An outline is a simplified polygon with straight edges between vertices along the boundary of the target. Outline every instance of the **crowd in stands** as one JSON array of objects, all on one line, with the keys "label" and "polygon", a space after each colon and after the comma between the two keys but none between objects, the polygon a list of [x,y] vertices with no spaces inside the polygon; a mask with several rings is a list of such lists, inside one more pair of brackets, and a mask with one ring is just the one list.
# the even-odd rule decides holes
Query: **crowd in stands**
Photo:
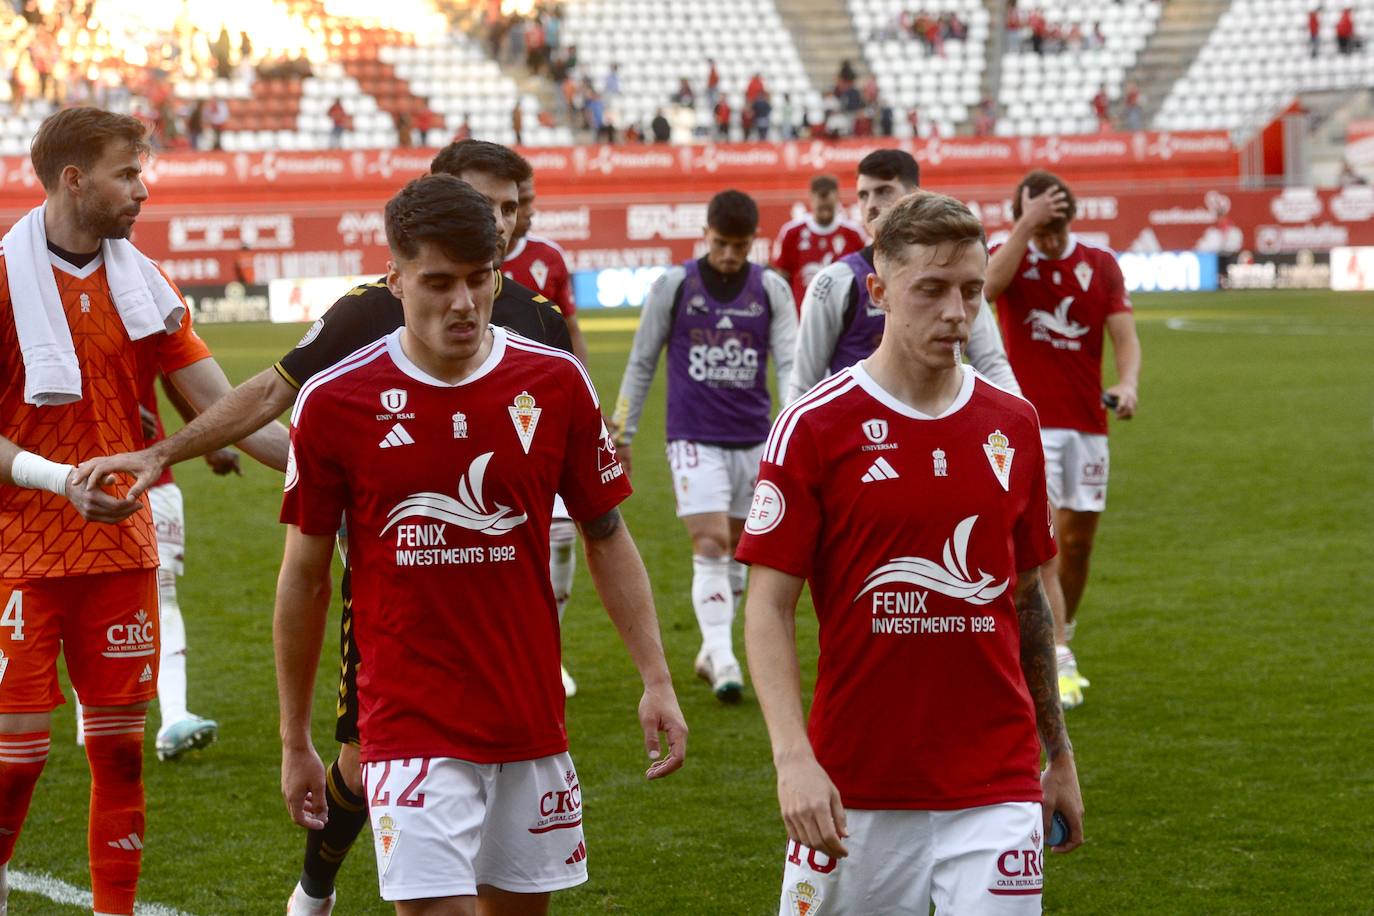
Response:
[{"label": "crowd in stands", "polygon": [[1096,50],[1106,46],[1106,38],[1100,21],[1093,23],[1091,29],[1085,29],[1082,22],[1073,22],[1066,25],[1048,20],[1043,10],[1038,8],[1022,10],[1013,2],[1008,4],[1006,24],[1007,50],[1011,52],[1029,51],[1039,55]]},{"label": "crowd in stands", "polygon": [[[1333,29],[1338,53],[1342,55],[1359,54],[1363,49],[1364,43],[1356,28],[1353,9],[1347,5],[1341,10]],[[1308,18],[1309,47],[1310,57],[1315,58],[1319,56],[1322,40],[1321,7],[1314,7],[1309,11]]]},{"label": "crowd in stands", "polygon": [[1125,130],[1134,132],[1143,129],[1142,94],[1136,82],[1128,81],[1123,90],[1118,117],[1113,117],[1111,100],[1106,86],[1102,85],[1091,101],[1094,114],[1097,119],[1099,131]]},{"label": "crowd in stands", "polygon": [[948,41],[965,41],[968,36],[968,26],[956,12],[931,13],[924,10],[903,10],[894,16],[887,25],[874,30],[870,40],[913,40],[919,42],[927,54],[943,54],[944,44]]}]

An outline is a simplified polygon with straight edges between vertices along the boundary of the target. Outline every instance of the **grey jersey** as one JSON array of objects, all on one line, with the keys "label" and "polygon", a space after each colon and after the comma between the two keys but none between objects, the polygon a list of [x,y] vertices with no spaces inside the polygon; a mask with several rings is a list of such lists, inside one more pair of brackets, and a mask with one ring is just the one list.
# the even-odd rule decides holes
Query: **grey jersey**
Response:
[{"label": "grey jersey", "polygon": [[[854,270],[845,262],[836,262],[822,269],[811,282],[803,299],[793,372],[786,389],[783,402],[791,403],[829,375],[829,366],[837,344],[843,334],[845,318],[855,280]],[[974,322],[965,354],[976,371],[997,386],[1018,395],[1021,390],[1010,367],[992,308],[984,302]]]},{"label": "grey jersey", "polygon": [[[660,354],[668,343],[673,332],[674,302],[686,276],[685,266],[675,265],[667,270],[651,287],[645,300],[618,396],[612,420],[616,429],[618,442],[629,443],[637,432],[645,401],[657,367]],[[780,399],[793,372],[793,357],[796,347],[797,326],[796,311],[791,291],[786,281],[770,270],[763,273],[763,284],[770,303],[769,347],[774,365]]]}]

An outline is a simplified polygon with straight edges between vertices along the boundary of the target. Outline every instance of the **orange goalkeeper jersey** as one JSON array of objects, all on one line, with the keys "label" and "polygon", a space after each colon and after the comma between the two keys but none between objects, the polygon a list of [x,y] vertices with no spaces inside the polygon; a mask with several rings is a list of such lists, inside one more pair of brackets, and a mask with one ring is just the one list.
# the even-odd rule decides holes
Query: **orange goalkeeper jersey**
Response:
[{"label": "orange goalkeeper jersey", "polygon": [[[82,399],[69,405],[37,407],[24,402],[25,371],[17,336],[6,265],[0,251],[0,434],[27,450],[55,462],[74,464],[93,457],[143,448],[138,399],[159,372],[170,373],[211,355],[207,347],[191,328],[189,309],[178,331],[131,342],[110,295],[106,271],[100,258],[79,269],[52,254],[50,258],[82,374]],[[0,485],[0,580],[80,575],[157,567],[158,557],[150,511],[146,507],[117,526],[84,521],[66,498],[45,491]]]}]

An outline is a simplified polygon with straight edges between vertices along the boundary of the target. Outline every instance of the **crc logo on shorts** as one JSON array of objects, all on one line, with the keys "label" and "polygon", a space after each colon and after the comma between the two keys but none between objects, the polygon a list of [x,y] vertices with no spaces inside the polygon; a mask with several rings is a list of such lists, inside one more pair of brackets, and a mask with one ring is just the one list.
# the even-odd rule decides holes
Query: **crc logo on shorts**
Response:
[{"label": "crc logo on shorts", "polygon": [[988,889],[991,894],[999,896],[1028,896],[1041,894],[1043,889],[1042,856],[1037,832],[1031,837],[1034,849],[1013,849],[1004,851],[998,856],[997,863],[998,876]]},{"label": "crc logo on shorts", "polygon": [[134,623],[116,624],[109,627],[106,633],[107,647],[101,655],[108,658],[131,658],[155,655],[155,623],[144,610],[140,609],[134,616]]},{"label": "crc logo on shorts", "polygon": [[779,488],[768,480],[762,480],[757,484],[744,530],[752,534],[761,535],[773,531],[780,523],[785,513],[785,499]]},{"label": "crc logo on shorts", "polygon": [[527,830],[532,834],[541,834],[560,829],[568,829],[580,826],[582,821],[582,801],[579,782],[575,772],[570,769],[565,771],[563,779],[566,787],[546,792],[539,797],[539,819]]}]

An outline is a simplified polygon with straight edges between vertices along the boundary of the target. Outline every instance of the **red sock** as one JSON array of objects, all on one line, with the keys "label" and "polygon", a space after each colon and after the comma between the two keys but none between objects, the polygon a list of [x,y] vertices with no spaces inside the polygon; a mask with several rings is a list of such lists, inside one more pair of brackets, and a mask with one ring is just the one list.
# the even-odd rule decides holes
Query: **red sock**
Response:
[{"label": "red sock", "polygon": [[142,711],[92,713],[86,710],[84,717],[87,755],[92,777],[88,843],[95,912],[103,914],[132,914],[141,862],[145,821],[145,804],[142,780],[143,742],[146,713]]},{"label": "red sock", "polygon": [[19,734],[0,734],[0,865],[6,864],[10,859],[27,814],[34,789],[47,759],[50,742],[50,732],[45,731]]}]

